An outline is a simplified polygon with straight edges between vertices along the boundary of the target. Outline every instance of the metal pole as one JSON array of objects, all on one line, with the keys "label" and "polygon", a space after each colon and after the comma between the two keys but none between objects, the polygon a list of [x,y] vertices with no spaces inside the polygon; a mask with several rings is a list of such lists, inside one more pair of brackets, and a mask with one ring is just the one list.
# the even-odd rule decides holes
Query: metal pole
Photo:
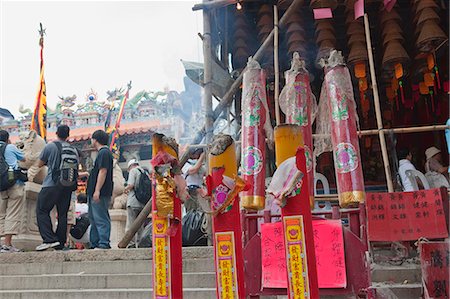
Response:
[{"label": "metal pole", "polygon": [[274,91],[275,107],[275,111],[276,121],[277,127],[281,122],[280,118],[279,97],[279,59],[278,55],[279,39],[278,16],[278,10],[277,5],[273,5],[274,11],[274,57],[275,87]]},{"label": "metal pole", "polygon": [[387,182],[388,192],[394,192],[394,189],[391,176],[389,161],[386,144],[385,137],[383,129],[382,117],[379,99],[379,95],[376,77],[373,56],[371,41],[369,22],[367,12],[364,16],[364,21],[367,49],[369,60],[370,71],[374,98],[375,112],[377,123],[378,133],[381,147],[382,155],[385,171],[386,180]]},{"label": "metal pole", "polygon": [[[212,140],[214,125],[214,121],[212,105],[212,75],[211,54],[212,56],[211,47],[211,35],[210,16],[210,12],[206,10],[203,10],[203,44],[204,66],[204,86],[203,105],[203,109],[205,116],[205,123],[206,143],[209,144]],[[209,2],[208,0],[204,0],[203,3]]]}]

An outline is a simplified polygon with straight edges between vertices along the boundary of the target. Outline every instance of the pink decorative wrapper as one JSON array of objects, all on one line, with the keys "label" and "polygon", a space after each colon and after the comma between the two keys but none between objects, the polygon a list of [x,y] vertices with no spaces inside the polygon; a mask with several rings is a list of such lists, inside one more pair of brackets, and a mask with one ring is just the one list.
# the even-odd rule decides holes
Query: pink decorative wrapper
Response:
[{"label": "pink decorative wrapper", "polygon": [[241,146],[242,152],[241,169],[244,180],[251,186],[249,190],[241,193],[241,196],[259,196],[265,199],[265,175],[266,139],[265,129],[268,111],[266,96],[266,77],[264,72],[254,60],[249,64],[244,74],[243,81],[242,106],[242,142]]},{"label": "pink decorative wrapper", "polygon": [[342,65],[326,68],[326,73],[324,81],[325,86],[329,103],[329,118],[331,122],[331,137],[339,197],[341,206],[347,206],[353,203],[364,202],[364,182],[361,161],[359,142],[357,134],[357,119],[356,108],[350,74],[348,68]]}]

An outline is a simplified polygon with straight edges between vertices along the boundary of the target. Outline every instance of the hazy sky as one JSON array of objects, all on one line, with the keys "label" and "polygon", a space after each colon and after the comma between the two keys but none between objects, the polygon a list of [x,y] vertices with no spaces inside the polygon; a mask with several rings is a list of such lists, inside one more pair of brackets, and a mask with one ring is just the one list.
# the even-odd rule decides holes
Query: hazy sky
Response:
[{"label": "hazy sky", "polygon": [[1,53],[0,57],[1,73],[0,88],[1,94],[0,107],[10,109],[17,117],[20,104],[32,108],[36,97],[39,80],[39,22],[42,22],[46,31],[44,53],[45,75],[48,105],[54,109],[59,95],[66,96],[76,94],[79,102],[83,101],[92,87],[98,94],[100,99],[106,99],[106,91],[126,85],[129,80],[133,81],[132,95],[143,89],[152,90],[162,90],[167,86],[174,90],[182,91],[184,71],[180,59],[196,61],[202,61],[202,45],[197,33],[202,31],[202,13],[190,10],[196,2],[190,1],[99,1],[33,1],[29,2],[1,0]]}]

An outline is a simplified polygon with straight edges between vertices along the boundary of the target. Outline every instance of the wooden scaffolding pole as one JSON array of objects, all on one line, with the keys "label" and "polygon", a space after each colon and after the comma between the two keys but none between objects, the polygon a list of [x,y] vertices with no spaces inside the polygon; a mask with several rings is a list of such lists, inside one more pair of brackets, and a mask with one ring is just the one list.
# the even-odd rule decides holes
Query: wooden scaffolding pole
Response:
[{"label": "wooden scaffolding pole", "polygon": [[394,192],[393,182],[392,181],[388,155],[387,150],[385,137],[383,129],[382,116],[381,112],[377,82],[374,64],[372,48],[369,22],[367,12],[364,16],[364,22],[366,39],[367,49],[368,54],[372,86],[374,99],[375,113],[376,116],[378,133],[381,147],[383,161],[388,190],[388,192]]},{"label": "wooden scaffolding pole", "polygon": [[[203,10],[203,45],[204,67],[204,83],[202,107],[204,112],[205,118],[205,123],[206,143],[210,143],[212,139],[214,126],[214,122],[212,106],[212,64],[211,37],[210,14],[209,10]],[[203,4],[209,2],[208,0],[203,0]]]},{"label": "wooden scaffolding pole", "polygon": [[274,11],[274,69],[275,81],[274,94],[275,106],[276,126],[280,125],[281,121],[280,118],[279,95],[279,56],[278,52],[279,44],[279,39],[278,16],[278,10],[277,5],[273,5]]},{"label": "wooden scaffolding pole", "polygon": [[[233,97],[237,90],[240,88],[245,70],[245,68],[240,74],[238,78],[234,81],[230,88],[223,97],[216,108],[214,110],[212,114],[214,120],[216,120],[225,109],[233,101]],[[264,52],[267,48],[272,42],[274,37],[274,30],[273,28],[269,35],[254,55],[253,58],[258,61],[263,55]],[[279,23],[279,27],[283,27],[287,22],[291,15],[295,12],[298,5],[302,0],[294,0],[284,14]],[[191,144],[197,144],[201,142],[206,133],[206,127],[203,127],[196,135],[193,140]],[[180,160],[180,164],[184,165],[189,155],[188,151],[186,151]]]}]

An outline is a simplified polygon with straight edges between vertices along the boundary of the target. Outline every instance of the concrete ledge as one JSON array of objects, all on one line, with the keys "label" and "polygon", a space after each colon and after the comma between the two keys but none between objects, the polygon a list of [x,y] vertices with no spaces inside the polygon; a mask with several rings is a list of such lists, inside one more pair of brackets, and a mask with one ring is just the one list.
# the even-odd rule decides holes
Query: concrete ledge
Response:
[{"label": "concrete ledge", "polygon": [[[78,262],[89,261],[103,261],[126,260],[152,260],[152,248],[147,249],[121,249],[99,250],[81,250],[59,251],[32,252],[10,253],[4,253],[0,254],[0,264],[31,263],[60,262],[65,262],[74,261]],[[209,258],[213,258],[213,247],[187,247],[183,249],[183,259]]]},{"label": "concrete ledge", "polygon": [[[138,289],[122,289],[94,289],[90,290],[68,289],[42,290],[10,291],[0,291],[0,299],[58,299],[62,298],[69,299],[96,299],[100,298],[117,299],[145,299],[152,298],[152,288]],[[216,291],[215,288],[183,288],[183,295],[184,299],[206,299],[215,298]]]},{"label": "concrete ledge", "polygon": [[[0,268],[0,275],[4,275],[8,276],[15,275],[38,275],[45,274],[49,275],[62,274],[112,274],[135,273],[146,273],[150,274],[152,271],[152,265],[151,260],[117,260],[113,261],[92,261],[76,262],[72,261],[66,262],[54,262],[50,261],[37,263],[37,262],[32,263],[14,264],[3,264]],[[214,261],[212,257],[208,258],[188,259],[183,259],[183,273],[210,272],[214,272]]]},{"label": "concrete ledge", "polygon": [[[47,290],[58,289],[80,289],[84,290],[91,289],[101,289],[122,288],[127,289],[146,288],[152,286],[152,274],[148,273],[144,274],[96,274],[94,275],[90,274],[86,275],[80,274],[37,275],[2,276],[0,280],[0,289],[4,291],[9,290],[30,290],[43,289]],[[197,273],[183,273],[183,287],[188,288],[193,288],[197,287],[206,288],[215,288],[215,272],[199,272]]]}]

